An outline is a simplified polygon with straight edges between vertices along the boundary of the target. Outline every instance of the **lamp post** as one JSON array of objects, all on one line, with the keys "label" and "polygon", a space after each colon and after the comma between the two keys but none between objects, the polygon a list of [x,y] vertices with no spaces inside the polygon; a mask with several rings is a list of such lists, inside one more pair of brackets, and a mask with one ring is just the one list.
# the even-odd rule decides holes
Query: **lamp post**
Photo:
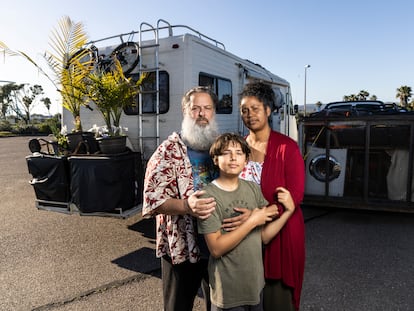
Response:
[{"label": "lamp post", "polygon": [[304,83],[304,116],[306,116],[306,91],[307,75],[307,69],[311,67],[308,63],[304,68],[305,68]]}]

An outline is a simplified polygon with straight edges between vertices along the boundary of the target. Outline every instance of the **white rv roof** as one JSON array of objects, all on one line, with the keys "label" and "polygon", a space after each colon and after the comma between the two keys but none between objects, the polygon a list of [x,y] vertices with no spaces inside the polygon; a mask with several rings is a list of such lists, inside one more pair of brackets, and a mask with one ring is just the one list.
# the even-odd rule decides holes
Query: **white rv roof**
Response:
[{"label": "white rv roof", "polygon": [[121,42],[134,40],[132,39],[136,34],[141,40],[145,39],[145,35],[148,34],[153,37],[155,32],[159,40],[175,37],[190,37],[201,42],[204,44],[208,44],[238,59],[239,61],[239,66],[245,69],[246,75],[250,78],[259,80],[263,80],[263,76],[267,76],[269,78],[264,81],[274,84],[289,87],[289,82],[282,78],[272,73],[264,67],[249,60],[240,58],[234,54],[227,51],[223,43],[204,34],[186,25],[171,25],[166,21],[161,19],[157,21],[156,27],[144,22],[140,26],[140,30],[108,37],[89,42],[88,44],[93,44],[104,41],[119,38]]}]

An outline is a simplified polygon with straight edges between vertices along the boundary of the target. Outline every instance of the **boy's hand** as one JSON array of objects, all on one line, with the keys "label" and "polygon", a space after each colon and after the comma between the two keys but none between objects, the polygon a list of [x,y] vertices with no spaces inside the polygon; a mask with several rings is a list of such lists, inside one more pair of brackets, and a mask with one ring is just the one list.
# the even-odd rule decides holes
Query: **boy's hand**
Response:
[{"label": "boy's hand", "polygon": [[252,212],[248,220],[248,221],[252,221],[255,225],[256,226],[264,225],[267,222],[272,221],[272,216],[274,213],[266,208],[265,207],[263,208],[255,208]]},{"label": "boy's hand", "polygon": [[266,208],[268,212],[268,215],[274,219],[278,217],[279,216],[279,212],[278,208],[276,204],[271,204],[273,205],[270,205],[264,208]]}]

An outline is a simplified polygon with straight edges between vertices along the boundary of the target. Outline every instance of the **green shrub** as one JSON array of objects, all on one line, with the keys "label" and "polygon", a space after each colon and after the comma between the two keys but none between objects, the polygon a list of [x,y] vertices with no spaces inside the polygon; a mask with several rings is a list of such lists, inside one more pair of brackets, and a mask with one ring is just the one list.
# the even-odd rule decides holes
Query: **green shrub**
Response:
[{"label": "green shrub", "polygon": [[12,127],[9,121],[5,120],[1,120],[3,121],[0,121],[0,131],[4,131],[9,132],[12,130]]},{"label": "green shrub", "polygon": [[44,122],[42,123],[41,123],[36,126],[38,129],[39,133],[44,134],[51,134],[52,132],[50,125],[49,126],[48,122]]},{"label": "green shrub", "polygon": [[19,123],[12,128],[12,133],[18,134],[21,135],[35,135],[39,134],[39,130],[36,126],[32,125],[28,125],[20,123]]}]

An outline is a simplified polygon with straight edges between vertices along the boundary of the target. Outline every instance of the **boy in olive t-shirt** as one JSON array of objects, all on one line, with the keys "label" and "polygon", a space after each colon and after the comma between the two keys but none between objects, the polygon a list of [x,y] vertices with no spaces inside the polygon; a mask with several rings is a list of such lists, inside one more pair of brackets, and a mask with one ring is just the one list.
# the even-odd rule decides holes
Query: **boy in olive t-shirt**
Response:
[{"label": "boy in olive t-shirt", "polygon": [[[262,240],[267,243],[275,236],[294,210],[294,204],[289,192],[283,188],[275,189],[278,201],[284,205],[286,210],[280,218],[273,220],[277,210],[275,205],[265,207],[269,204],[263,196],[259,187],[256,183],[240,179],[239,175],[246,164],[250,150],[244,139],[240,135],[227,133],[219,136],[210,148],[210,154],[215,165],[220,168],[220,176],[204,188],[207,197],[213,196],[216,201],[216,209],[210,217],[204,220],[198,219],[198,232],[204,234],[210,253],[208,269],[211,294],[212,310],[230,309],[243,306],[248,306],[253,310],[262,310],[261,292],[264,286],[264,278],[262,256]],[[221,228],[223,219],[236,216],[238,214],[233,210],[240,207],[252,210],[250,217],[234,230],[227,232]],[[266,222],[270,223],[263,227]]]}]

